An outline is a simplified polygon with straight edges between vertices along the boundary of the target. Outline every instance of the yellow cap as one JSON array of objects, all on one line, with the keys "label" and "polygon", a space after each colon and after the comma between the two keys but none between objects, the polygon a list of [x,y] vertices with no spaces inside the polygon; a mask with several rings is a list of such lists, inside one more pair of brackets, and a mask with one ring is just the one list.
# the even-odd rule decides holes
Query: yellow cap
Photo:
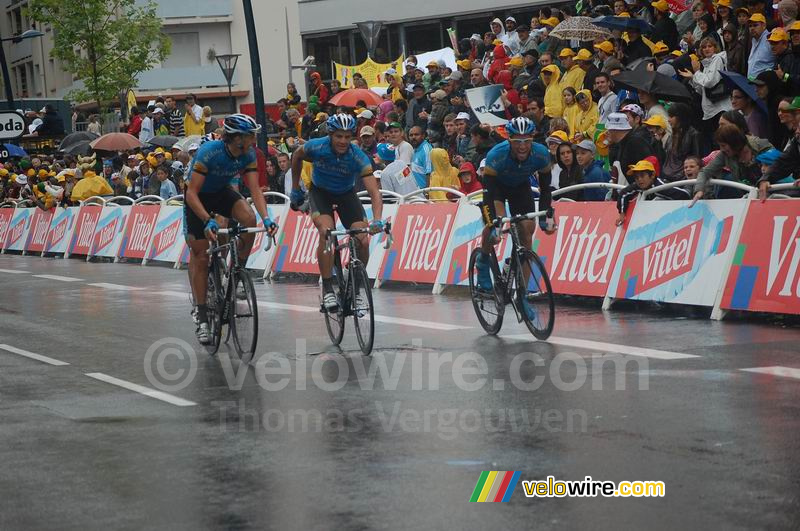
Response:
[{"label": "yellow cap", "polygon": [[472,62],[468,59],[464,59],[462,60],[456,61],[456,64],[461,68],[465,70],[471,70],[472,66]]},{"label": "yellow cap", "polygon": [[693,61],[698,61],[698,63],[700,59],[699,58],[696,54],[692,53],[691,55],[690,53],[690,59]]},{"label": "yellow cap", "polygon": [[524,67],[524,60],[519,56],[515,56],[505,63],[505,66],[520,67],[518,68]]},{"label": "yellow cap", "polygon": [[658,0],[654,2],[651,2],[651,6],[652,6],[659,11],[664,12],[668,12],[670,9],[669,4],[664,0]]},{"label": "yellow cap", "polygon": [[[432,60],[425,66],[430,67],[437,67],[437,69],[439,65],[437,61],[433,60]],[[495,44],[497,41],[498,40],[495,40]]]},{"label": "yellow cap", "polygon": [[574,51],[572,49],[568,48],[563,48],[559,54],[559,58],[573,57],[576,55]]},{"label": "yellow cap", "polygon": [[800,21],[795,21],[785,29],[790,32],[795,31],[800,31]]},{"label": "yellow cap", "polygon": [[36,173],[34,169],[30,168],[26,173],[26,174],[28,177],[32,177],[35,176]]},{"label": "yellow cap", "polygon": [[14,182],[16,182],[17,176],[17,174],[12,174],[10,177],[9,181],[13,183]]},{"label": "yellow cap", "polygon": [[65,182],[66,178],[66,174],[62,172],[63,173],[58,174],[57,177],[57,182],[61,183]]},{"label": "yellow cap", "polygon": [[674,50],[669,54],[677,58],[683,55],[683,52],[680,50]]},{"label": "yellow cap", "polygon": [[656,54],[667,53],[669,52],[669,48],[666,44],[661,41],[659,41],[654,45],[653,49],[653,53]]},{"label": "yellow cap", "polygon": [[557,130],[548,136],[557,138],[563,142],[568,142],[568,138],[567,133],[561,130]]},{"label": "yellow cap", "polygon": [[766,24],[766,20],[763,14],[758,13],[752,14],[749,19],[749,22],[753,22],[762,23]]},{"label": "yellow cap", "polygon": [[771,42],[775,42],[788,41],[789,37],[785,30],[779,26],[773,30],[770,34],[767,40]]},{"label": "yellow cap", "polygon": [[750,12],[748,8],[742,7],[740,7],[735,10],[735,14],[738,16],[739,13],[742,12],[748,15],[749,17],[750,13]]},{"label": "yellow cap", "polygon": [[617,17],[629,18],[631,17],[630,13],[626,12],[623,12],[616,16],[619,16]]},{"label": "yellow cap", "polygon": [[[499,46],[504,44],[502,40],[499,39],[495,39],[492,44],[495,46]],[[437,65],[438,67],[438,62]],[[430,67],[430,64],[429,65]]]},{"label": "yellow cap", "polygon": [[663,115],[655,114],[650,118],[642,123],[645,125],[659,127],[663,129],[667,129],[667,123]]},{"label": "yellow cap", "polygon": [[165,152],[163,148],[162,147],[158,147],[155,151],[155,154],[164,154]]},{"label": "yellow cap", "polygon": [[140,153],[139,152],[136,156],[137,159],[141,161],[142,160],[144,160],[144,155]]},{"label": "yellow cap", "polygon": [[315,121],[327,120],[328,116],[327,114],[323,112],[318,112],[315,117]]},{"label": "yellow cap", "polygon": [[551,27],[556,27],[559,23],[559,19],[556,17],[552,17],[544,19],[543,19],[539,21],[542,25],[547,25]]},{"label": "yellow cap", "polygon": [[725,7],[730,9],[732,6],[731,1],[729,0],[719,0],[717,3],[717,7]]},{"label": "yellow cap", "polygon": [[7,169],[3,168],[1,169],[0,170],[0,177],[5,177],[9,175],[9,171]]},{"label": "yellow cap", "polygon": [[655,173],[655,169],[653,165],[650,161],[642,160],[633,165],[629,165],[628,174],[629,175],[634,172],[641,171],[649,171]]},{"label": "yellow cap", "polygon": [[581,48],[583,49],[580,49],[575,57],[576,60],[581,61],[589,61],[592,59],[593,53],[588,50]]},{"label": "yellow cap", "polygon": [[610,54],[614,52],[614,45],[609,41],[604,41],[599,44],[595,44],[594,47],[595,48],[604,52],[608,54]]}]

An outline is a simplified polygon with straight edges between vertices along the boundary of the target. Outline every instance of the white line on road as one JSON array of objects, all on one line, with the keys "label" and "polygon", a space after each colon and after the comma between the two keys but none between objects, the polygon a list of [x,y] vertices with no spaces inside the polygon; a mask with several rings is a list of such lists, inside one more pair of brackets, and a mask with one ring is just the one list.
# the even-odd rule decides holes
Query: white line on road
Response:
[{"label": "white line on road", "polygon": [[42,275],[33,275],[34,277],[39,278],[53,280],[57,281],[70,282],[83,281],[83,279],[54,275],[50,275],[44,274]]},{"label": "white line on road", "polygon": [[[600,342],[590,340],[560,337],[550,337],[546,342],[569,347],[586,349],[601,352],[613,352],[630,355],[657,359],[670,360],[697,358],[699,356],[640,347]],[[534,341],[536,340],[530,335],[523,334],[513,335],[501,336],[507,339]]]},{"label": "white line on road", "polygon": [[26,270],[6,269],[0,269],[0,273],[15,274],[26,274],[30,272]]},{"label": "white line on road", "polygon": [[178,406],[184,407],[198,405],[194,402],[183,399],[176,396],[123,380],[101,373],[86,373],[86,376],[114,385],[124,388],[137,393],[169,403]]},{"label": "white line on road", "polygon": [[796,379],[800,379],[800,369],[781,366],[770,366],[768,367],[749,368],[739,369],[742,371],[769,375],[773,376],[793,378]]},{"label": "white line on road", "polygon": [[56,366],[64,366],[69,365],[69,363],[54,359],[49,357],[34,353],[4,344],[0,344],[0,349],[16,354],[35,360]]},{"label": "white line on road", "polygon": [[124,291],[130,291],[143,290],[144,288],[139,287],[135,287],[122,285],[109,283],[90,283],[89,286],[97,287],[106,289]]}]

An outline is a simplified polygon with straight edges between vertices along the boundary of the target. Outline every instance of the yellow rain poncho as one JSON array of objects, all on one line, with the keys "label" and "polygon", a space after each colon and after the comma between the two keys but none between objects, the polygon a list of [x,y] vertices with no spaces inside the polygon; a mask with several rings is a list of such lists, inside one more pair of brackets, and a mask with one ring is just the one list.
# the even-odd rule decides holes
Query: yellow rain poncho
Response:
[{"label": "yellow rain poncho", "polygon": [[574,98],[571,104],[567,105],[566,100],[564,97],[564,87],[562,87],[562,104],[563,108],[562,117],[566,120],[569,130],[570,137],[576,132],[577,121],[580,110]]},{"label": "yellow rain poncho", "polygon": [[84,173],[84,178],[79,181],[72,190],[71,200],[75,201],[81,201],[93,196],[113,195],[113,190],[102,176],[98,175],[91,171]]},{"label": "yellow rain poncho", "polygon": [[[433,148],[430,153],[431,164],[433,170],[430,176],[430,187],[448,187],[459,191],[460,185],[460,181],[458,177],[458,170],[450,164],[449,156],[446,150],[439,148]],[[430,200],[437,202],[448,201],[447,193],[442,191],[430,191],[429,196]]]},{"label": "yellow rain poncho", "polygon": [[586,72],[575,63],[564,75],[560,82],[562,90],[567,87],[573,87],[576,91],[583,86]]},{"label": "yellow rain poncho", "polygon": [[599,113],[597,105],[593,100],[591,91],[584,89],[577,93],[587,97],[589,102],[589,108],[585,111],[578,106],[579,111],[576,117],[576,124],[575,129],[571,130],[572,135],[582,134],[584,138],[593,141],[597,124],[599,121]]},{"label": "yellow rain poncho", "polygon": [[562,117],[563,107],[561,89],[559,82],[561,74],[559,68],[555,65],[548,65],[542,69],[541,79],[544,83],[544,72],[551,72],[551,79],[549,84],[545,83],[545,93],[544,97],[545,105],[545,113],[548,117],[553,118]]}]

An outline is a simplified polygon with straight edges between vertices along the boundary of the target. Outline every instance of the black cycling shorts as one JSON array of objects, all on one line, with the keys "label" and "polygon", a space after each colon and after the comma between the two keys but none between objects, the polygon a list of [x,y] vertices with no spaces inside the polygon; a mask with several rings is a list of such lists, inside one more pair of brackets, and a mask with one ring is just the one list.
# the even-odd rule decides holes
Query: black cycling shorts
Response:
[{"label": "black cycling shorts", "polygon": [[367,221],[364,208],[354,189],[343,194],[335,194],[326,190],[317,187],[313,187],[309,193],[309,203],[311,216],[313,218],[319,215],[327,215],[333,217],[334,210],[338,214],[343,226],[349,229],[356,222]]},{"label": "black cycling shorts", "polygon": [[[233,207],[239,201],[244,199],[239,193],[231,188],[227,187],[217,192],[198,194],[200,200],[207,212],[222,216],[227,218],[231,218]],[[205,221],[200,219],[188,204],[184,203],[184,235],[187,240],[192,238],[199,240],[207,239],[204,233]]]},{"label": "black cycling shorts", "polygon": [[503,202],[508,201],[510,211],[507,215],[514,216],[537,211],[536,204],[530,184],[526,182],[513,186],[507,186],[495,180],[494,187],[494,196],[491,200]]}]

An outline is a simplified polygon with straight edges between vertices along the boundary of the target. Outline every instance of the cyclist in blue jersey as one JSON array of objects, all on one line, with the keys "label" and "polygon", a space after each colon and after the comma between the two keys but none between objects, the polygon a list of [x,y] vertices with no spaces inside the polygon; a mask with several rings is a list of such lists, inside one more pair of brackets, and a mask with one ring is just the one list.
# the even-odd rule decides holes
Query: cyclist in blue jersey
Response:
[{"label": "cyclist in blue jersey", "polygon": [[[232,218],[245,227],[256,227],[256,218],[247,202],[231,185],[241,174],[249,190],[259,190],[255,149],[256,135],[262,128],[250,117],[243,114],[235,114],[225,118],[223,139],[203,142],[191,162],[187,174],[184,210],[184,235],[190,249],[189,276],[197,312],[198,327],[196,333],[199,342],[205,344],[210,341],[206,302],[208,269],[208,257],[209,241],[216,241],[216,233],[219,228],[215,215]],[[278,226],[269,219],[266,203],[262,195],[257,193],[253,197],[253,203],[269,235],[274,234]],[[241,256],[248,256],[254,240],[254,234],[242,234],[239,252]]]},{"label": "cyclist in blue jersey", "polygon": [[[335,114],[327,120],[328,136],[310,140],[294,152],[292,159],[292,182],[291,199],[292,207],[296,209],[305,201],[305,195],[299,186],[303,160],[313,163],[312,184],[309,194],[310,214],[320,235],[317,254],[323,287],[323,304],[327,310],[335,310],[339,303],[334,292],[332,280],[333,253],[325,250],[327,231],[335,229],[334,210],[338,215],[343,225],[348,229],[369,227],[372,234],[382,231],[382,197],[372,169],[371,161],[365,153],[351,142],[356,129],[356,119],[349,114]],[[373,210],[373,220],[368,223],[364,209],[355,189],[356,179],[361,179],[371,199]],[[358,257],[367,264],[369,251],[367,234],[358,235]]]},{"label": "cyclist in blue jersey", "polygon": [[[498,230],[491,224],[495,218],[505,216],[505,202],[508,201],[511,217],[537,211],[535,198],[531,189],[530,177],[537,172],[540,188],[539,211],[549,210],[552,198],[550,189],[551,175],[551,158],[548,148],[542,144],[533,142],[535,126],[531,120],[525,117],[516,117],[508,122],[505,127],[510,139],[495,146],[488,152],[483,177],[484,193],[482,209],[485,226],[482,235],[481,254],[476,262],[479,289],[491,292],[493,287],[488,256],[492,245],[498,241]],[[535,227],[532,221],[523,221],[520,225],[520,235],[522,243],[529,250],[532,246],[532,238]],[[547,230],[544,217],[539,218],[540,228],[550,234],[554,230]]]}]

